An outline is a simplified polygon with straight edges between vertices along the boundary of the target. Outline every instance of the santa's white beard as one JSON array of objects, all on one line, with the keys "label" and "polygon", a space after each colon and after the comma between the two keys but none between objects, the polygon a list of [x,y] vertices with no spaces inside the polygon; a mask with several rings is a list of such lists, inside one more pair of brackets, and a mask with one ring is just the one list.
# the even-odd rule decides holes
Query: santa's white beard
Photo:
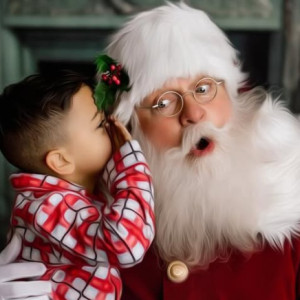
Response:
[{"label": "santa's white beard", "polygon": [[[299,124],[284,108],[268,99],[263,104],[257,103],[257,91],[246,95],[235,104],[232,122],[220,130],[207,123],[190,126],[185,130],[181,146],[162,153],[156,150],[143,135],[136,123],[133,127],[133,134],[141,143],[153,175],[155,192],[156,232],[156,244],[162,258],[167,261],[179,259],[191,266],[195,265],[204,267],[217,258],[227,258],[231,249],[237,249],[247,253],[267,241],[274,246],[282,247],[285,238],[290,239],[292,234],[298,231],[298,224],[300,213],[300,190],[297,178],[300,178],[300,162],[299,158],[300,144]],[[189,156],[190,149],[198,142],[201,137],[207,137],[214,141],[215,147],[213,152],[198,158]]]}]

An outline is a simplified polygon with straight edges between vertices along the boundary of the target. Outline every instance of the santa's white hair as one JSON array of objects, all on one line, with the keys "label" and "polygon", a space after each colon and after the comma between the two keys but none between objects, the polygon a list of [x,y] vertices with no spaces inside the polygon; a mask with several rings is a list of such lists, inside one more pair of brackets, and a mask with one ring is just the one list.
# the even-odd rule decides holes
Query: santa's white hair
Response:
[{"label": "santa's white hair", "polygon": [[[299,233],[300,207],[300,126],[299,121],[288,112],[280,102],[274,101],[261,89],[255,89],[242,95],[235,102],[233,119],[224,128],[218,129],[206,123],[191,126],[186,129],[181,146],[162,153],[157,152],[142,134],[136,116],[133,125],[133,136],[140,141],[153,173],[155,192],[155,206],[157,230],[156,243],[161,256],[167,261],[179,259],[191,266],[195,265],[205,267],[216,258],[228,258],[228,249],[238,249],[245,253],[256,250],[266,242],[274,247],[282,249],[285,240],[291,240],[292,236]],[[212,154],[199,158],[191,158],[188,154],[193,145],[203,136],[209,137],[217,144]]]},{"label": "santa's white hair", "polygon": [[246,76],[241,72],[236,50],[232,46],[225,34],[203,11],[192,8],[183,3],[176,4],[168,3],[168,4],[139,14],[126,24],[113,36],[110,44],[107,48],[107,53],[122,64],[128,73],[131,85],[131,89],[128,93],[124,93],[115,113],[122,122],[127,123],[131,116],[135,105],[139,104],[149,94],[162,87],[167,80],[178,77],[193,77],[200,74],[224,80],[228,92],[232,97],[236,96],[238,89]]}]

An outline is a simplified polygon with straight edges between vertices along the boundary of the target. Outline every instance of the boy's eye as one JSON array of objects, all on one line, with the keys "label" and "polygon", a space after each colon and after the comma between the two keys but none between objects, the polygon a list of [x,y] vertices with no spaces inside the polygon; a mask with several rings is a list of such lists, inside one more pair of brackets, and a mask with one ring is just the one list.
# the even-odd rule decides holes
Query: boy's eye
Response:
[{"label": "boy's eye", "polygon": [[106,120],[105,118],[103,119],[102,119],[97,128],[103,127],[104,124]]}]

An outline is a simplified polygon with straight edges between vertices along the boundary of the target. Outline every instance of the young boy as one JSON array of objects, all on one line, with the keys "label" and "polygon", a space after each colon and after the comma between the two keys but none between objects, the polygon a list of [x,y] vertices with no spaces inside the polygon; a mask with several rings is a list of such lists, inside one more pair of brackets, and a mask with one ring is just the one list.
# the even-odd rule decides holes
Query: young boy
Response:
[{"label": "young boy", "polygon": [[[151,177],[148,166],[137,142],[133,140],[124,126],[112,117],[107,123],[104,113],[98,110],[93,97],[93,83],[86,78],[74,72],[65,71],[57,74],[47,75],[32,75],[18,83],[8,86],[0,97],[0,148],[7,160],[23,172],[12,175],[10,179],[16,194],[11,221],[14,235],[21,235],[23,247],[19,259],[26,261],[45,262],[49,271],[40,279],[52,281],[52,299],[120,299],[122,286],[117,267],[129,267],[140,262],[154,237],[153,191]],[[103,176],[108,193],[98,188],[101,176]]]}]

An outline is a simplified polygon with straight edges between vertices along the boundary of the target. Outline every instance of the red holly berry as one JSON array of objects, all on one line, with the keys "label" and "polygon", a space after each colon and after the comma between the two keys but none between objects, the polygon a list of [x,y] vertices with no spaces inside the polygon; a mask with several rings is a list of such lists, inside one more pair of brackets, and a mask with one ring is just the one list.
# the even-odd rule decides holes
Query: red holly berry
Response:
[{"label": "red holly berry", "polygon": [[102,74],[102,76],[101,76],[103,81],[107,81],[108,77],[106,74]]},{"label": "red holly berry", "polygon": [[111,66],[110,64],[110,70],[113,71],[116,69],[116,65],[112,64]]},{"label": "red holly berry", "polygon": [[114,75],[113,74],[112,79],[116,85],[119,85],[120,84],[120,80]]}]

